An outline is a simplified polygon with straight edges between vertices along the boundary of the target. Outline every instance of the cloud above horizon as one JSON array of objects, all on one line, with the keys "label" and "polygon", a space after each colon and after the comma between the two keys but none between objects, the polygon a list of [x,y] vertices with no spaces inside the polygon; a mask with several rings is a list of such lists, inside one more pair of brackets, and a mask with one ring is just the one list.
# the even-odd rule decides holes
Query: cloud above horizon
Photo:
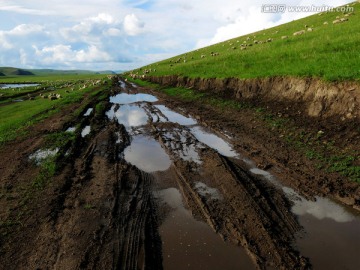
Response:
[{"label": "cloud above horizon", "polygon": [[[55,0],[48,2],[41,0],[24,1],[18,0],[5,0],[0,2],[0,14],[2,22],[0,28],[0,66],[11,66],[29,68],[103,69],[121,70],[134,68],[197,48],[223,41],[235,37],[277,25],[312,14],[310,13],[262,13],[262,5],[278,2],[271,0],[215,0],[208,2],[197,0],[188,1],[182,0],[79,0],[75,3],[71,0]],[[336,6],[351,2],[344,0],[281,0],[279,4],[297,5]]]}]

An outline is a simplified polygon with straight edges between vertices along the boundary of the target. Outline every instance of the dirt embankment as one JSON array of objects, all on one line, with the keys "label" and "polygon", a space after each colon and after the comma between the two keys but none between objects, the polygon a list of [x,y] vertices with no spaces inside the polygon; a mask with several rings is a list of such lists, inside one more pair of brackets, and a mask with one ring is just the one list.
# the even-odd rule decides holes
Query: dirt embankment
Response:
[{"label": "dirt embankment", "polygon": [[221,79],[213,78],[209,79],[197,78],[190,78],[178,76],[165,76],[163,77],[147,77],[148,81],[164,85],[192,88],[202,91],[208,91],[219,94],[225,97],[232,98],[239,100],[254,101],[265,104],[270,103],[282,104],[285,106],[294,106],[302,114],[310,117],[331,118],[335,117],[342,121],[351,120],[355,120],[359,121],[360,115],[360,87],[358,83],[352,82],[341,82],[337,83],[325,82],[318,79],[304,78],[289,78],[283,77],[256,79],[243,79],[233,78]]}]

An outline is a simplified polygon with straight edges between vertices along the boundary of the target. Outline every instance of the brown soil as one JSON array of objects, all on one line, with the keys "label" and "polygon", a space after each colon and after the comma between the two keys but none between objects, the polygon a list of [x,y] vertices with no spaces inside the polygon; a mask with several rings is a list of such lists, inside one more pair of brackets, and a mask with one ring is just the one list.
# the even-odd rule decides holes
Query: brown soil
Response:
[{"label": "brown soil", "polygon": [[[196,218],[204,221],[226,240],[244,247],[258,269],[308,269],[310,265],[307,259],[297,252],[292,245],[295,233],[301,228],[290,210],[291,204],[282,192],[262,179],[247,172],[246,165],[240,160],[225,157],[209,148],[202,148],[200,155],[202,166],[180,159],[181,150],[191,144],[196,145],[196,141],[178,124],[149,121],[143,131],[158,140],[174,162],[168,171],[159,173],[146,173],[127,163],[120,154],[129,144],[131,139],[124,126],[106,119],[92,116],[88,120],[95,129],[84,139],[78,138],[78,145],[70,149],[70,154],[61,161],[62,166],[55,177],[42,189],[33,189],[30,184],[39,172],[39,168],[29,161],[28,156],[44,145],[44,134],[62,130],[77,119],[68,120],[69,111],[76,109],[75,105],[67,110],[33,127],[28,137],[9,144],[0,150],[0,211],[1,223],[0,269],[162,269],[162,245],[158,228],[167,212],[159,205],[153,191],[174,183],[181,191],[186,204]],[[231,110],[221,110],[202,104],[184,102],[156,93],[162,103],[170,107],[179,108],[196,116],[199,121],[221,135],[224,130],[231,133],[237,151],[267,168],[274,167],[273,172],[283,181],[308,196],[327,193],[356,208],[360,206],[360,190],[358,184],[346,182],[336,174],[329,174],[316,170],[311,162],[285,145],[279,136],[260,122],[250,111],[240,115]],[[194,186],[197,180],[221,191],[222,200],[215,200],[202,196]],[[166,137],[167,132],[186,134],[187,141],[170,142]],[[153,93],[151,89],[140,88],[134,89],[129,85],[130,90]],[[114,86],[112,91],[116,93],[120,89]]]}]

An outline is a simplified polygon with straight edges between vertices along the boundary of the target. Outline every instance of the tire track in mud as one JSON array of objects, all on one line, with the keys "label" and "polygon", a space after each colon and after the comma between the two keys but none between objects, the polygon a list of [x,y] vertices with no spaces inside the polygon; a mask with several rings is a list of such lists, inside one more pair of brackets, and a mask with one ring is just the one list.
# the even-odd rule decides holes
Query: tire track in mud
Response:
[{"label": "tire track in mud", "polygon": [[[294,215],[289,211],[291,204],[281,191],[271,186],[264,181],[248,173],[240,167],[236,160],[223,156],[208,148],[202,147],[200,153],[202,165],[181,160],[178,154],[182,146],[187,147],[192,144],[199,144],[191,135],[182,143],[171,143],[163,136],[167,133],[160,132],[160,140],[175,161],[174,166],[177,176],[177,182],[185,200],[192,213],[203,218],[223,239],[245,247],[249,255],[260,269],[265,269],[273,267],[277,269],[305,269],[309,267],[309,262],[291,247],[295,233],[301,229]],[[205,183],[206,186],[219,191],[221,198],[212,199],[209,194],[201,195],[196,183]],[[171,124],[167,124],[168,129]]]}]

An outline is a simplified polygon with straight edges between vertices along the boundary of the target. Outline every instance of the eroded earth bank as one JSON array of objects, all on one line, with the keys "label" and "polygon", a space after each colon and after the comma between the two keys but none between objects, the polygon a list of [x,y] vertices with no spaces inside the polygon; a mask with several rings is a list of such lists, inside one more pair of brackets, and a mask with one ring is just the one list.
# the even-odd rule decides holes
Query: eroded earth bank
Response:
[{"label": "eroded earth bank", "polygon": [[[109,93],[109,98],[100,114],[96,110],[96,104],[90,102],[80,117],[69,122],[64,120],[72,108],[34,127],[29,138],[9,144],[1,149],[1,244],[0,269],[311,269],[336,268],[359,269],[360,265],[357,255],[360,245],[360,219],[358,210],[335,202],[336,196],[325,197],[323,189],[313,184],[304,184],[311,179],[327,179],[309,165],[276,141],[277,137],[264,127],[250,128],[256,124],[251,115],[241,117],[225,113],[220,115],[208,108],[196,107],[115,77]],[[40,172],[41,163],[53,154],[58,165],[55,176],[39,188],[28,188]],[[75,136],[74,142],[59,149],[46,149],[43,136],[56,131],[67,131]],[[358,184],[340,182],[333,189],[345,188],[345,198],[358,198]],[[294,171],[294,159],[300,165]]]}]

